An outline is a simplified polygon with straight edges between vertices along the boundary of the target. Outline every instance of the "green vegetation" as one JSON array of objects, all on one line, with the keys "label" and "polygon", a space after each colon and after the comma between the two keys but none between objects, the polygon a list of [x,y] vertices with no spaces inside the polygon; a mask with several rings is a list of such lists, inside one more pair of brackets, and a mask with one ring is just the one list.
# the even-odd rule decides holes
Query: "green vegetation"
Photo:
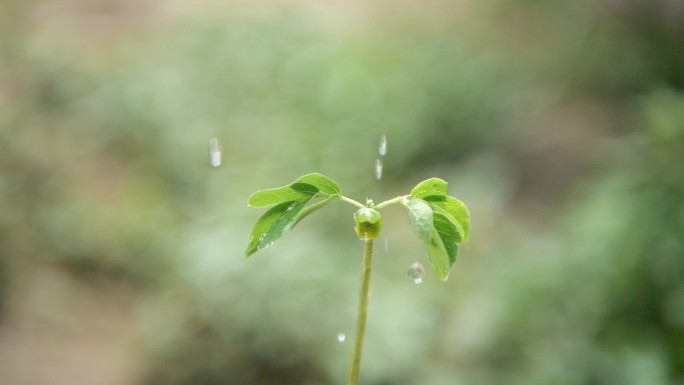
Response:
[{"label": "green vegetation", "polygon": [[299,178],[287,186],[255,192],[248,200],[248,204],[253,207],[262,207],[273,206],[256,223],[251,234],[246,254],[248,256],[259,250],[269,246],[306,216],[335,200],[341,200],[359,208],[354,214],[356,234],[365,244],[362,262],[362,278],[355,341],[347,384],[355,385],[359,383],[360,367],[367,317],[370,292],[371,266],[373,251],[373,239],[377,238],[382,228],[382,218],[377,210],[391,205],[400,203],[407,208],[411,225],[418,238],[424,242],[432,266],[441,279],[446,280],[458,254],[458,244],[469,238],[470,224],[470,215],[465,205],[457,199],[447,195],[447,182],[438,178],[431,178],[420,183],[407,195],[391,199],[375,205],[372,200],[367,200],[366,206],[342,194],[339,185],[330,178],[320,174],[309,174]]},{"label": "green vegetation", "polygon": [[[357,201],[406,195],[418,182],[437,175],[449,184],[449,194],[465,201],[474,218],[472,239],[458,248],[461,258],[445,283],[429,265],[419,286],[407,274],[407,268],[442,249],[426,251],[425,240],[465,234],[448,226],[450,200],[418,197],[406,212],[398,205],[382,209],[382,232],[373,241],[373,298],[366,326],[361,385],[546,385],[670,385],[684,382],[684,16],[676,1],[513,0],[440,2],[384,2],[247,4],[207,2],[113,2],[12,0],[0,3],[0,369],[3,385],[70,382],[75,372],[88,384],[194,385],[198,384],[339,385],[354,347],[359,247],[349,206],[322,194],[300,207],[297,227],[245,263],[243,256],[256,210],[244,206],[245,198],[268,182],[287,183],[314,171],[331,176]],[[389,140],[381,181],[372,172],[381,135]],[[206,148],[210,138],[221,140],[222,166],[211,168]],[[428,204],[434,231],[422,225]],[[293,195],[293,203],[310,197],[306,189]],[[448,248],[440,269],[450,264]]]}]

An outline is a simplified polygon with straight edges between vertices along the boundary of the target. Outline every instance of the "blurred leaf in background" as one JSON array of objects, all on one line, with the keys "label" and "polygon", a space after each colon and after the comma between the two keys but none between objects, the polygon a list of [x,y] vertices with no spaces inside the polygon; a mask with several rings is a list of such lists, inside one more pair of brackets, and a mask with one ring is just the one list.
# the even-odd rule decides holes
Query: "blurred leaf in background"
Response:
[{"label": "blurred leaf in background", "polygon": [[[435,175],[449,182],[450,193],[466,201],[475,220],[469,247],[462,247],[450,280],[443,284],[432,272],[416,287],[405,270],[425,255],[401,209],[383,212],[383,238],[377,253],[362,383],[369,384],[684,384],[684,8],[676,2],[517,0],[410,3],[200,3],[68,0],[59,2],[7,1],[0,5],[0,367],[4,384],[335,384],[343,381],[350,344],[337,342],[338,333],[352,334],[359,248],[349,207],[334,204],[246,264],[242,253],[256,215],[246,207],[250,191],[287,184],[302,173],[321,172],[345,186],[345,196],[380,200],[402,194],[420,181]],[[373,167],[382,134],[389,139],[382,180],[374,179]],[[223,165],[212,169],[207,153],[210,137],[222,141]]]}]

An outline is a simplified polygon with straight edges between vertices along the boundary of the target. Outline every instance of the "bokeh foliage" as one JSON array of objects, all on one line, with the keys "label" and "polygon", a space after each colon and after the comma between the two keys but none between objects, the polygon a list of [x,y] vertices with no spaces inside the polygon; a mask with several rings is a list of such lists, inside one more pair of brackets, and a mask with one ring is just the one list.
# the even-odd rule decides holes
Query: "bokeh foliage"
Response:
[{"label": "bokeh foliage", "polygon": [[[108,281],[131,288],[139,309],[134,314],[147,359],[139,384],[341,384],[350,345],[336,342],[337,332],[352,333],[360,248],[348,206],[333,204],[275,245],[246,262],[243,248],[256,215],[245,206],[251,191],[284,184],[309,171],[333,176],[351,197],[381,200],[401,194],[421,180],[435,175],[449,181],[450,193],[466,201],[474,219],[470,247],[464,247],[447,284],[428,274],[425,284],[413,286],[405,269],[424,254],[403,211],[382,213],[388,249],[379,242],[362,379],[365,384],[683,384],[684,380],[684,11],[674,2],[535,0],[501,1],[484,4],[357,4],[335,11],[304,4],[260,6],[199,6],[158,16],[156,8],[121,13],[106,26],[90,23],[93,12],[80,2],[62,12],[31,1],[3,3],[0,75],[0,305],[0,322],[13,316],[15,294],[26,290],[26,277],[47,265],[92,288]],[[375,181],[372,170],[381,134],[390,139],[383,180]],[[223,144],[223,167],[210,169],[206,145],[213,136]]]}]

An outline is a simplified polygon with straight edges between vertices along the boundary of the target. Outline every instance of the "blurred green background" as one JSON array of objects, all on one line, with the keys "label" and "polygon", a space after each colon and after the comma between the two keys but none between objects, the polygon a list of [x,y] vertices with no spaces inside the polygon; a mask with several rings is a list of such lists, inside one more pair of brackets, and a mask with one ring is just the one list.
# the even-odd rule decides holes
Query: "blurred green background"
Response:
[{"label": "blurred green background", "polygon": [[[352,346],[362,246],[353,232],[352,207],[338,202],[307,219],[275,245],[246,260],[242,258],[252,224],[263,212],[245,207],[248,195],[255,190],[283,185],[306,173],[320,172],[338,181],[347,197],[380,201],[406,193],[419,181],[435,175],[450,182],[450,192],[471,207],[473,235],[446,284],[429,271],[423,284],[415,286],[406,275],[409,264],[427,259],[400,206],[384,210],[384,232],[376,248],[373,291],[362,370],[363,385],[684,384],[684,4],[675,1],[605,0],[523,0],[395,2],[223,1],[5,0],[0,4],[0,380],[2,384],[180,385],[199,384],[322,385],[343,383]],[[373,170],[381,135],[389,138],[383,177],[376,181]],[[223,166],[210,168],[208,145],[213,136],[223,143]]]}]

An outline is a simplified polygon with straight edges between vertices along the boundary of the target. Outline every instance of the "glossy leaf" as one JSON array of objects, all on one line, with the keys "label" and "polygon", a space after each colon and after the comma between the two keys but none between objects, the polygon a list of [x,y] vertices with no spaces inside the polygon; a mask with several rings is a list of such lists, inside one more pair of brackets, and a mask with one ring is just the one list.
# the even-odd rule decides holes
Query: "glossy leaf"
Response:
[{"label": "glossy leaf", "polygon": [[294,183],[302,183],[314,186],[321,192],[330,195],[334,195],[342,193],[339,186],[335,181],[328,177],[321,174],[315,173],[311,173],[303,176],[297,179]]},{"label": "glossy leaf", "polygon": [[296,219],[295,225],[304,218],[335,200],[340,198],[340,194],[334,194],[336,195],[331,195],[326,198],[315,203],[311,204],[303,209],[298,215]]},{"label": "glossy leaf", "polygon": [[440,178],[431,178],[419,183],[419,184],[414,187],[410,194],[411,197],[416,198],[423,198],[427,196],[436,195],[446,195],[447,193],[448,183]]},{"label": "glossy leaf", "polygon": [[[437,178],[433,178],[419,185],[412,191],[412,197],[406,205],[409,213],[409,218],[414,232],[425,244],[432,267],[442,280],[446,280],[452,267],[455,263],[459,249],[457,244],[463,242],[463,237],[466,233],[454,216],[462,220],[466,218],[467,210],[462,203],[454,198],[443,195],[429,194],[434,192],[446,193],[446,182]],[[414,195],[424,196],[425,200],[414,197]]]},{"label": "glossy leaf", "polygon": [[[259,191],[251,195],[247,204],[252,207],[264,207],[273,206],[257,222],[253,228],[246,252],[247,257],[260,249],[269,246],[305,217],[331,202],[340,197],[340,189],[336,182],[323,175],[314,173],[302,176],[289,185],[271,189]],[[313,199],[320,196],[327,196],[326,198],[310,205]]]},{"label": "glossy leaf", "polygon": [[438,275],[440,279],[445,280],[449,273],[450,267],[448,253],[443,244],[436,231],[432,235],[431,241],[425,244],[427,250],[430,263],[433,269]]},{"label": "glossy leaf", "polygon": [[246,254],[248,256],[261,249],[268,247],[277,240],[297,223],[299,214],[309,202],[313,199],[313,194],[299,201],[284,202],[273,207],[266,212],[256,223],[252,231]]},{"label": "glossy leaf", "polygon": [[433,211],[427,203],[421,199],[414,198],[409,200],[407,207],[409,215],[409,219],[414,232],[424,243],[431,243],[434,230],[433,221]]},{"label": "glossy leaf", "polygon": [[[450,219],[446,216],[438,212],[434,212],[434,226],[447,252],[449,263],[449,270],[455,264],[459,250],[457,242],[460,237],[458,230]],[[441,276],[442,279],[446,279],[447,276]]]},{"label": "glossy leaf", "polygon": [[460,239],[458,243],[469,241],[470,227],[470,214],[468,209],[463,202],[450,196],[431,195],[423,198],[437,210],[448,216],[455,224],[461,235]]},{"label": "glossy leaf", "polygon": [[297,201],[305,199],[318,193],[319,189],[313,185],[302,183],[293,183],[293,184],[277,188],[258,191],[251,195],[248,200],[248,206],[258,208],[272,206],[287,202]]},{"label": "glossy leaf", "polygon": [[291,204],[296,202],[284,202],[273,207],[258,219],[253,228],[251,233],[250,238],[246,252],[246,257],[257,251],[260,247],[261,242],[265,237],[265,235],[278,218],[282,216]]},{"label": "glossy leaf", "polygon": [[434,213],[439,213],[446,217],[456,229],[456,237],[455,242],[459,244],[463,242],[464,231],[459,223],[452,218],[447,211],[440,207],[435,205],[430,204],[432,209]]},{"label": "glossy leaf", "polygon": [[428,240],[424,242],[430,263],[434,270],[442,280],[447,280],[450,271],[456,260],[458,249],[456,238],[458,235],[458,231],[449,218],[442,214],[437,212],[433,212],[433,216],[432,231]]},{"label": "glossy leaf", "polygon": [[271,206],[290,201],[298,201],[306,198],[310,195],[321,193],[329,195],[340,195],[340,189],[336,182],[326,176],[315,173],[302,176],[288,185],[276,188],[264,190],[256,192],[249,197],[248,202],[249,206],[258,208]]}]

